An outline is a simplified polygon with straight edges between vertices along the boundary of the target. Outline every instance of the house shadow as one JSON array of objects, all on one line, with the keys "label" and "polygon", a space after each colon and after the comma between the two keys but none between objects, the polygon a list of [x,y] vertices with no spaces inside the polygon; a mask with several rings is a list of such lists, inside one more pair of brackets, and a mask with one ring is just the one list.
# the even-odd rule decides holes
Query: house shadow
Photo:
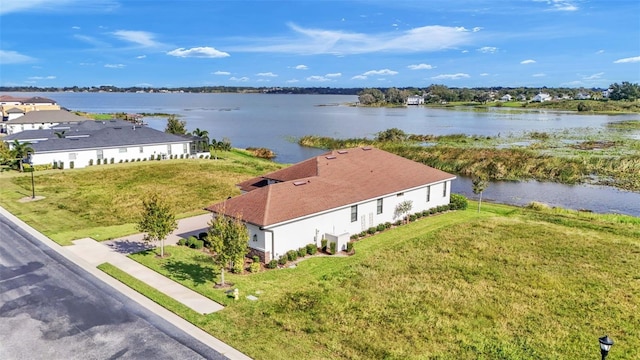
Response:
[{"label": "house shadow", "polygon": [[208,266],[203,266],[199,264],[170,259],[162,266],[171,273],[172,277],[178,280],[191,280],[196,285],[201,285],[206,283],[209,281],[214,281],[218,272]]},{"label": "house shadow", "polygon": [[203,229],[199,229],[181,233],[173,234],[178,237],[186,239],[190,237],[191,236],[193,236],[197,238],[199,234],[203,232],[207,232],[208,229],[206,228],[201,228]]},{"label": "house shadow", "polygon": [[110,241],[107,245],[114,250],[119,253],[126,254],[131,254],[149,250],[155,248],[154,244],[136,241],[131,241],[127,239],[122,240]]}]

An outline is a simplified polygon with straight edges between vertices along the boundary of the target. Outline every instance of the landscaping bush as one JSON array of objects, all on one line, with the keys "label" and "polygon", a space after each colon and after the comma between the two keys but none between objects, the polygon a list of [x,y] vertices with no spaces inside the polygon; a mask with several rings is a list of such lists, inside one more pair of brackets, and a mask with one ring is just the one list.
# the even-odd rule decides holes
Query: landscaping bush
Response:
[{"label": "landscaping bush", "polygon": [[236,274],[240,274],[243,273],[244,269],[244,262],[242,258],[241,260],[233,262],[232,272]]},{"label": "landscaping bush", "polygon": [[346,249],[347,253],[351,253],[353,251],[353,247],[354,243],[352,242],[348,242],[346,245]]},{"label": "landscaping bush", "polygon": [[199,154],[199,159],[203,159],[204,157],[204,156],[202,153],[200,156]]},{"label": "landscaping bush", "polygon": [[114,164],[115,160],[113,157],[110,159],[110,164]]},{"label": "landscaping bush", "polygon": [[52,167],[53,169],[57,169],[58,167],[58,162],[56,161],[54,161]]},{"label": "landscaping bush", "polygon": [[376,230],[379,232],[381,232],[385,230],[385,225],[383,224],[379,224],[378,226],[377,224]]},{"label": "landscaping bush", "polygon": [[367,229],[367,233],[370,235],[372,235],[376,233],[376,227],[371,227]]},{"label": "landscaping bush", "polygon": [[71,168],[69,169],[74,169],[74,161],[70,161],[69,167]]},{"label": "landscaping bush", "polygon": [[142,158],[143,163],[145,161],[147,161],[147,158]]},{"label": "landscaping bush", "polygon": [[423,216],[422,212],[418,212],[414,214],[417,219],[422,218],[420,217],[424,217]]},{"label": "landscaping bush", "polygon": [[323,252],[326,252],[327,250],[327,245],[328,241],[327,240],[323,238],[321,241],[321,248]]},{"label": "landscaping bush", "polygon": [[330,248],[331,254],[336,254],[337,252],[337,243],[335,242],[331,242],[330,244]]},{"label": "landscaping bush", "polygon": [[272,259],[274,260],[271,260],[267,265],[266,264],[267,268],[271,269],[275,269],[278,265],[278,260]]},{"label": "landscaping bush", "polygon": [[195,238],[197,237],[191,236],[186,240],[186,246],[193,248],[195,247],[195,242],[199,239]]},{"label": "landscaping bush", "polygon": [[297,260],[298,256],[298,252],[294,250],[289,250],[286,255],[289,261],[293,261]]},{"label": "landscaping bush", "polygon": [[286,254],[282,256],[278,259],[278,264],[283,266],[287,263],[288,259],[287,255]]},{"label": "landscaping bush", "polygon": [[359,232],[359,237],[361,238],[366,236],[368,234],[364,231],[363,230],[360,234]]},{"label": "landscaping bush", "polygon": [[151,155],[150,156],[150,160],[155,160],[155,155],[153,154]]},{"label": "landscaping bush", "polygon": [[353,240],[357,240],[359,238],[358,234],[354,234],[350,236],[350,239]]},{"label": "landscaping bush", "polygon": [[255,263],[259,263],[260,261],[260,257],[256,255],[255,254],[252,258],[253,262]]},{"label": "landscaping bush", "polygon": [[311,244],[306,245],[306,250],[307,254],[312,255],[316,254],[317,252],[317,248],[315,244],[311,243]]},{"label": "landscaping bush", "polygon": [[431,212],[427,209],[425,210],[423,210],[422,213],[423,217],[425,217],[429,215],[430,213]]},{"label": "landscaping bush", "polygon": [[101,165],[101,163],[102,159],[97,159],[97,165]]},{"label": "landscaping bush", "polygon": [[204,246],[204,242],[201,240],[196,239],[194,242],[193,247],[195,249],[202,249]]},{"label": "landscaping bush", "polygon": [[466,197],[462,195],[458,194],[453,194],[452,192],[450,202],[450,209],[453,210],[463,210],[467,209],[468,205],[468,201]]},{"label": "landscaping bush", "polygon": [[252,273],[256,273],[260,271],[260,263],[258,262],[254,262],[250,264],[249,271]]},{"label": "landscaping bush", "polygon": [[180,159],[183,159],[184,158],[184,154],[180,154]]},{"label": "landscaping bush", "polygon": [[207,232],[200,232],[198,235],[198,239],[205,240],[207,238],[208,234]]},{"label": "landscaping bush", "polygon": [[89,164],[87,165],[92,166],[93,164],[93,159],[90,159],[89,162]]},{"label": "landscaping bush", "polygon": [[394,224],[394,226],[399,226],[403,223],[402,222],[401,220],[397,220]]},{"label": "landscaping bush", "polygon": [[186,239],[182,238],[180,238],[177,243],[177,245],[181,246],[185,246],[187,241]]},{"label": "landscaping bush", "polygon": [[390,222],[386,222],[385,221],[384,226],[386,229],[390,229],[392,227],[392,223]]},{"label": "landscaping bush", "polygon": [[410,214],[412,215],[409,215],[409,221],[412,222],[416,220],[417,218],[418,217],[414,214]]},{"label": "landscaping bush", "polygon": [[62,170],[64,169],[64,162],[60,161],[58,165],[58,168]]},{"label": "landscaping bush", "polygon": [[298,249],[297,254],[299,258],[303,257],[307,255],[306,247],[303,247]]},{"label": "landscaping bush", "polygon": [[123,163],[123,159],[121,159],[120,158],[119,163]]}]

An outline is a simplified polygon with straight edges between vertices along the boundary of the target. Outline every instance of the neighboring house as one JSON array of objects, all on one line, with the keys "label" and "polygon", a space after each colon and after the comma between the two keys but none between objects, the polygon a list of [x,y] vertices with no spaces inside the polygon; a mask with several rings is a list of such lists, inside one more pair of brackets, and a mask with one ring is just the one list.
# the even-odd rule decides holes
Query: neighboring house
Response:
[{"label": "neighboring house", "polygon": [[591,96],[589,94],[581,92],[579,92],[575,97],[574,99],[579,100],[586,100],[591,98]]},{"label": "neighboring house", "polygon": [[69,168],[73,161],[73,168],[82,168],[92,164],[112,162],[117,163],[124,161],[140,161],[153,158],[168,158],[172,156],[191,156],[191,140],[186,138],[120,120],[100,121],[87,120],[80,123],[60,124],[47,129],[39,130],[29,130],[6,136],[2,140],[10,144],[15,140],[22,142],[30,142],[34,152],[31,159],[34,165],[63,164],[63,168]]},{"label": "neighboring house", "polygon": [[209,211],[242,219],[250,232],[249,246],[253,255],[258,255],[265,262],[278,258],[290,250],[295,250],[311,243],[320,246],[322,238],[337,243],[337,250],[343,250],[351,236],[386,222],[394,222],[402,218],[396,211],[397,205],[406,200],[412,201],[411,214],[450,203],[451,182],[456,176],[375,148],[365,147],[329,152],[283,169],[237,184],[244,193],[208,207]]},{"label": "neighboring house", "polygon": [[538,94],[532,98],[532,101],[535,102],[541,102],[550,101],[552,98],[549,94],[545,93],[540,93]]},{"label": "neighboring house", "polygon": [[524,94],[520,94],[515,98],[519,101],[526,101],[527,99],[526,95]]},{"label": "neighboring house", "polygon": [[506,102],[510,101],[512,100],[512,96],[508,94],[506,94],[500,98],[501,101]]},{"label": "neighboring house", "polygon": [[605,98],[609,98],[611,94],[613,91],[613,89],[606,89],[601,92],[602,97]]},{"label": "neighboring house", "polygon": [[0,98],[0,112],[2,116],[2,121],[6,121],[11,120],[8,113],[9,109],[16,109],[21,110],[23,114],[31,111],[54,110],[61,110],[60,106],[53,100],[47,98],[41,97],[22,98],[5,95],[1,95]]},{"label": "neighboring house", "polygon": [[412,95],[407,98],[407,102],[405,103],[408,105],[420,105],[424,104],[424,97],[422,96],[416,95]]},{"label": "neighboring house", "polygon": [[[30,111],[22,116],[14,118],[3,123],[3,127],[9,135],[18,133],[27,130],[32,130],[47,129],[60,124],[70,124],[83,122],[90,119],[75,114],[65,110],[42,110],[40,111]],[[18,109],[12,111],[20,111]]]}]

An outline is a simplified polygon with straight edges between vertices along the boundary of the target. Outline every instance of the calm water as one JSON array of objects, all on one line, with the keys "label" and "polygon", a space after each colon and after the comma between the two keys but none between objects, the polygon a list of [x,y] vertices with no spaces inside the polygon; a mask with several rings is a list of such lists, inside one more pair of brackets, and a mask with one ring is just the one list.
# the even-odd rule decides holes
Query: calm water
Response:
[{"label": "calm water", "polygon": [[[408,133],[441,135],[459,133],[498,136],[516,135],[526,131],[540,131],[574,130],[578,128],[602,128],[607,122],[638,119],[639,115],[583,115],[572,113],[549,111],[522,111],[518,109],[496,109],[484,111],[459,111],[418,107],[392,109],[351,107],[343,104],[357,101],[357,96],[331,95],[204,94],[136,94],[114,93],[11,93],[15,96],[31,96],[38,95],[55,99],[60,105],[69,109],[99,113],[125,112],[130,113],[165,113],[178,114],[186,121],[189,132],[197,128],[208,130],[211,138],[219,140],[227,136],[235,147],[266,147],[276,152],[278,162],[295,163],[325,151],[300,147],[292,139],[306,135],[315,135],[345,138],[372,136],[377,132],[396,127]],[[598,212],[613,212],[640,216],[640,193],[626,192],[607,187],[578,186],[533,182],[520,183],[498,182],[490,185],[484,195],[489,200],[519,205],[539,200],[550,205],[576,209],[587,209]],[[462,178],[452,185],[454,191],[472,197],[470,180]],[[166,124],[165,118],[148,118],[149,126],[163,131]],[[640,136],[635,132],[632,137]]]}]

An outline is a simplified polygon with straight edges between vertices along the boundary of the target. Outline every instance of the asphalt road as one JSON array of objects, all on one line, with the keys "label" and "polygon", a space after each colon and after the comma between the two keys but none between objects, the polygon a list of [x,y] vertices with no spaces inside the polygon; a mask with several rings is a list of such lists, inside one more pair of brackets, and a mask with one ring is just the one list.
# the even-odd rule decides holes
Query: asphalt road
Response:
[{"label": "asphalt road", "polygon": [[227,359],[225,357],[113,289],[45,245],[0,215],[0,359],[203,359]]}]

